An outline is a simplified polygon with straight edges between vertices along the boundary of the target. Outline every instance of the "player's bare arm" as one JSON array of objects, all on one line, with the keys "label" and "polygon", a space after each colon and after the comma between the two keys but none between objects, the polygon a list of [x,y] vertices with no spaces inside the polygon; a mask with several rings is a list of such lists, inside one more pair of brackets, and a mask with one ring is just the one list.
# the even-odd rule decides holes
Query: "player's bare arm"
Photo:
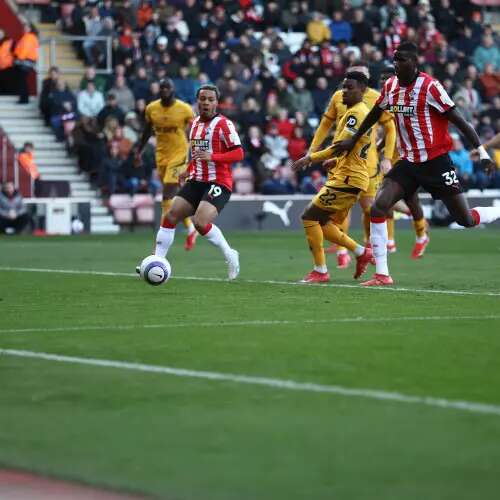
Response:
[{"label": "player's bare arm", "polygon": [[142,153],[145,147],[153,132],[152,126],[150,123],[146,122],[144,130],[142,134],[138,145],[135,154],[135,163],[140,163],[141,159]]},{"label": "player's bare arm", "polygon": [[500,148],[500,133],[498,133],[488,141],[482,144],[485,149],[493,148],[496,149]]},{"label": "player's bare arm", "polygon": [[451,123],[455,125],[458,130],[459,130],[478,152],[479,154],[481,164],[488,173],[494,171],[495,165],[486,150],[481,144],[479,137],[473,127],[468,123],[457,109],[454,107],[445,113],[445,115]]},{"label": "player's bare arm", "polygon": [[297,172],[306,168],[312,163],[311,158],[309,154],[308,154],[300,158],[294,162],[293,163],[291,167],[293,171]]},{"label": "player's bare arm", "polygon": [[396,134],[395,123],[393,119],[389,119],[382,122],[381,124],[384,129],[384,144],[382,149],[383,155],[380,161],[380,169],[385,175],[392,168],[392,164],[391,159],[394,154]]},{"label": "player's bare arm", "polygon": [[333,152],[337,156],[344,152],[350,152],[358,141],[375,123],[379,121],[381,114],[382,116],[383,111],[380,107],[374,106],[361,124],[357,132],[349,139],[344,140],[336,143],[332,146]]},{"label": "player's bare arm", "polygon": [[212,156],[210,152],[205,150],[198,150],[200,151],[195,151],[193,154],[193,159],[196,160],[210,161],[212,158]]}]

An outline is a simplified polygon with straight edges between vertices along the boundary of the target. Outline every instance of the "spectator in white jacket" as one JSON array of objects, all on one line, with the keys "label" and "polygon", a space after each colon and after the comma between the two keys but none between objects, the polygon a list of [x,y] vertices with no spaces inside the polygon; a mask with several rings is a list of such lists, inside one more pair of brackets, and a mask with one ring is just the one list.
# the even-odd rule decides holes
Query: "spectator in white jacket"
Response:
[{"label": "spectator in white jacket", "polygon": [[285,160],[289,159],[288,146],[288,141],[284,136],[279,135],[279,131],[277,125],[271,122],[267,133],[264,137],[264,143],[268,153],[277,160],[277,164],[283,164]]},{"label": "spectator in white jacket", "polygon": [[103,95],[100,91],[96,90],[94,82],[89,80],[85,89],[79,92],[77,100],[77,104],[79,113],[83,116],[90,117],[96,117],[101,110],[105,104]]}]

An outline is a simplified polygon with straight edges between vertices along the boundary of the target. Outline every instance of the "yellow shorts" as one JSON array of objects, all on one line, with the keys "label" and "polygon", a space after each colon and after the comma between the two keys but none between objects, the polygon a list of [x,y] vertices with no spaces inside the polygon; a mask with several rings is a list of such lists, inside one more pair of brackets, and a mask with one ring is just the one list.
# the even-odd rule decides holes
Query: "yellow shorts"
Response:
[{"label": "yellow shorts", "polygon": [[381,184],[384,177],[382,173],[379,173],[369,179],[369,186],[366,192],[361,192],[361,197],[365,198],[367,197],[371,198],[375,198],[376,193]]},{"label": "yellow shorts", "polygon": [[345,191],[346,188],[332,186],[324,185],[315,197],[313,198],[312,203],[319,208],[331,214],[331,218],[335,224],[341,224],[347,216],[352,207],[358,200],[360,195],[360,191],[355,192],[356,188],[347,188],[352,191]]},{"label": "yellow shorts", "polygon": [[159,178],[163,184],[179,184],[179,177],[187,168],[187,158],[184,158],[181,162],[177,161],[165,163],[157,163],[157,169]]}]

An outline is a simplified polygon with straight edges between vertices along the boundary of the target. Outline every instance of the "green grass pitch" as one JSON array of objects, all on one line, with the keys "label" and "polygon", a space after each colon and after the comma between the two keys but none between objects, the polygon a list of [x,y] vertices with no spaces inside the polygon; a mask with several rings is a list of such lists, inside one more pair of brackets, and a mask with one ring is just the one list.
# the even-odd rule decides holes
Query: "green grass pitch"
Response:
[{"label": "green grass pitch", "polygon": [[[0,464],[116,489],[176,500],[444,500],[497,499],[500,488],[500,230],[433,231],[427,255],[419,261],[409,260],[413,232],[398,231],[398,252],[389,258],[396,290],[359,288],[352,279],[353,269],[337,271],[330,256],[331,286],[295,285],[312,267],[302,232],[228,233],[228,240],[241,254],[242,273],[238,282],[225,282],[226,267],[218,251],[202,240],[191,253],[184,252],[180,233],[169,256],[174,276],[164,287],[150,287],[133,275],[135,265],[150,252],[154,235],[148,232],[106,237],[1,238],[0,247]],[[20,357],[16,351],[46,353],[67,358]],[[79,274],[27,271],[22,268],[85,271]],[[218,381],[202,371],[229,377]],[[155,367],[167,367],[175,372],[150,371]],[[231,376],[257,377],[263,383]],[[115,275],[90,274],[86,271],[119,273]],[[137,371],[137,364],[146,365],[147,371]],[[131,363],[112,367],[112,362]]]}]

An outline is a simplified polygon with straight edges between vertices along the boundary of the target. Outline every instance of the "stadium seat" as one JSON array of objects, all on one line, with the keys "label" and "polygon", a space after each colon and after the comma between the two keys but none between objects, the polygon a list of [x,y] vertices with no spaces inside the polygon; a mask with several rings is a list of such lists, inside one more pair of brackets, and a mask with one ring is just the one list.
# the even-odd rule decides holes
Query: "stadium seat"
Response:
[{"label": "stadium seat", "polygon": [[252,169],[249,167],[242,166],[238,166],[233,169],[233,174],[234,192],[238,194],[252,194],[254,191],[254,177]]},{"label": "stadium seat", "polygon": [[154,224],[154,200],[151,194],[135,194],[133,198],[132,204],[135,211],[135,222],[139,224]]},{"label": "stadium seat", "polygon": [[134,224],[134,209],[133,200],[131,196],[127,194],[113,194],[109,199],[109,206],[113,213],[114,218],[116,223],[121,224]]}]

